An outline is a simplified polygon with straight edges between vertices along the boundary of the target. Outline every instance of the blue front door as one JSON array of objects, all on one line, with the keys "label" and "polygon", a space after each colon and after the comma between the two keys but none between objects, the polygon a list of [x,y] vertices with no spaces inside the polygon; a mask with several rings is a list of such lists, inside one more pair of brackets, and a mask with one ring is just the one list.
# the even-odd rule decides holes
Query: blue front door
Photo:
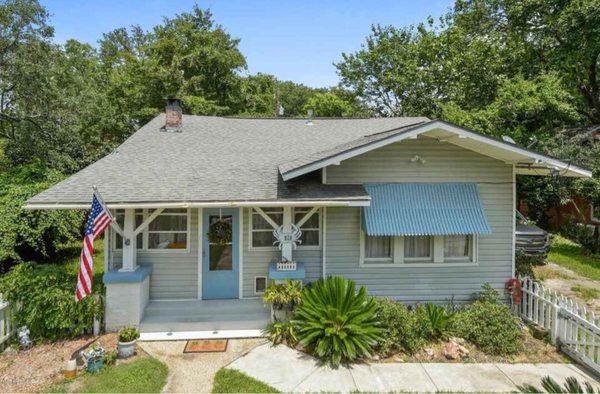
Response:
[{"label": "blue front door", "polygon": [[[202,274],[202,299],[221,299],[238,298],[239,292],[239,213],[238,209],[204,209],[203,214],[203,251]],[[222,244],[210,243],[207,234],[211,225],[220,221],[224,222],[231,226],[232,234],[232,239],[230,243]]]}]

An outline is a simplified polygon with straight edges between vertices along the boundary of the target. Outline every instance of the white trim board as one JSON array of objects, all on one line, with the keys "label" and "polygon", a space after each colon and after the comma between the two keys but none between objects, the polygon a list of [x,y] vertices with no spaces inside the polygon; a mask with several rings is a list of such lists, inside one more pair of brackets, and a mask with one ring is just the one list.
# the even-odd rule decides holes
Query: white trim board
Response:
[{"label": "white trim board", "polygon": [[[280,172],[284,180],[289,180],[310,172],[315,171],[365,153],[402,140],[416,138],[418,135],[436,130],[446,131],[457,135],[459,139],[451,141],[446,139],[443,140],[461,146],[457,141],[468,139],[486,145],[520,156],[510,162],[516,164],[520,160],[533,160],[533,164],[540,166],[546,164],[551,168],[557,168],[568,172],[574,177],[591,177],[592,173],[587,170],[539,153],[533,152],[515,145],[494,139],[439,120],[426,123],[412,127],[380,140],[355,147],[348,150],[296,168],[285,172]],[[489,154],[485,155],[493,157]]]},{"label": "white trim board", "polygon": [[255,329],[251,330],[233,330],[211,331],[192,331],[170,332],[146,332],[148,333],[141,332],[139,339],[141,341],[169,341],[184,340],[207,339],[224,339],[247,338],[258,338],[264,336],[263,330]]}]

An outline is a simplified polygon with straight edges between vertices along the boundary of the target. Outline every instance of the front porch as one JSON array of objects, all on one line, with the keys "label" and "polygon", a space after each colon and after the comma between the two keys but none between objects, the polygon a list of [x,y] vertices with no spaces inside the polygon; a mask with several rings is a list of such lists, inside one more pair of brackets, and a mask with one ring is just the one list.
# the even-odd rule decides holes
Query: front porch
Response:
[{"label": "front porch", "polygon": [[140,326],[141,340],[162,340],[224,338],[232,338],[257,337],[262,335],[262,331],[270,321],[270,309],[264,305],[262,299],[256,298],[252,299],[198,300],[151,300],[145,310]]}]

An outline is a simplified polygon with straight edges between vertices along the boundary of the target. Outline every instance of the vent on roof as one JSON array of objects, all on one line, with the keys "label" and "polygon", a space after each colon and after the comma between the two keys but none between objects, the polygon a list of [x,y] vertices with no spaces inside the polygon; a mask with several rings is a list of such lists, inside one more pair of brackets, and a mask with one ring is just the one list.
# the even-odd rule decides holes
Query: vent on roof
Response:
[{"label": "vent on roof", "polygon": [[180,100],[173,98],[168,98],[165,110],[165,125],[161,129],[162,131],[177,132],[181,132],[182,120],[182,109]]},{"label": "vent on roof", "polygon": [[305,124],[308,126],[312,126],[313,124],[313,113],[314,115],[313,109],[308,109],[307,114],[307,120]]}]

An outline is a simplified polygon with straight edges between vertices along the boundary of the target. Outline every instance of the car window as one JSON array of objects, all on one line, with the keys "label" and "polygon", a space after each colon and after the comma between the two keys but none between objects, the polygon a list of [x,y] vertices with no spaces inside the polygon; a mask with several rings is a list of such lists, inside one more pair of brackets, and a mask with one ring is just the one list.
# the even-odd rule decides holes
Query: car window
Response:
[{"label": "car window", "polygon": [[515,210],[515,214],[517,223],[522,224],[526,223],[527,221],[527,220],[519,211]]}]

